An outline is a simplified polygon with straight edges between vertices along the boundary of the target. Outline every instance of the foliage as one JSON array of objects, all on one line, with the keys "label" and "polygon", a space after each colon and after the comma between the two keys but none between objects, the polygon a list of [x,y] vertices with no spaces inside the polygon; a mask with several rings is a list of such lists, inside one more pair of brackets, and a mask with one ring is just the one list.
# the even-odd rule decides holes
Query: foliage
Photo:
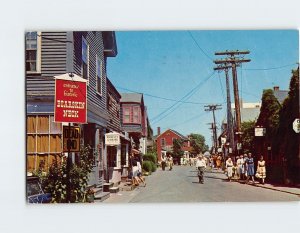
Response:
[{"label": "foliage", "polygon": [[[70,197],[70,202],[82,202],[85,200],[86,190],[88,182],[88,174],[92,171],[93,167],[94,161],[93,155],[91,154],[91,150],[90,146],[86,146],[80,151],[79,160],[77,164],[72,164],[70,170],[70,188],[71,192]],[[67,160],[65,157],[60,164],[56,161],[51,165],[49,172],[43,184],[45,191],[51,193],[52,197],[52,202],[57,203],[63,203],[67,202],[67,185],[68,181],[67,176]]]},{"label": "foliage", "polygon": [[249,121],[245,122],[242,122],[241,129],[243,133],[242,136],[242,142],[243,148],[245,153],[252,152],[253,152],[254,148],[254,141],[255,137],[254,133],[255,129],[255,121]]},{"label": "foliage", "polygon": [[157,166],[155,162],[154,164],[151,160],[151,171],[154,172],[157,170]]},{"label": "foliage", "polygon": [[184,153],[181,148],[182,148],[183,144],[184,141],[181,139],[174,139],[173,142],[173,151],[172,153],[174,158],[181,158],[179,157],[183,156]]},{"label": "foliage", "polygon": [[144,155],[143,156],[143,160],[146,161],[150,161],[154,163],[155,165],[157,162],[157,157],[156,153],[148,153]]},{"label": "foliage", "polygon": [[208,145],[205,144],[205,137],[200,134],[190,134],[189,136],[191,144],[192,149],[191,153],[195,155],[198,154],[203,153],[209,149]]},{"label": "foliage", "polygon": [[147,172],[152,172],[152,162],[150,161],[143,161],[142,168],[144,170]]},{"label": "foliage", "polygon": [[262,100],[262,105],[261,107],[259,116],[257,120],[257,126],[262,126],[267,129],[266,130],[266,137],[268,140],[272,139],[272,138],[277,130],[277,129],[279,122],[279,112],[281,108],[280,104],[274,95],[274,94],[273,90],[269,89],[263,91]]},{"label": "foliage", "polygon": [[295,176],[300,173],[296,169],[295,164],[299,163],[299,136],[294,132],[292,128],[292,124],[295,118],[299,117],[299,68],[293,71],[290,83],[289,91],[288,96],[283,103],[282,108],[279,114],[279,124],[277,132],[274,138],[273,143],[274,153],[278,154],[280,157],[284,157],[287,161],[287,169],[290,173],[288,175],[292,180],[296,180],[300,181],[300,177]]}]

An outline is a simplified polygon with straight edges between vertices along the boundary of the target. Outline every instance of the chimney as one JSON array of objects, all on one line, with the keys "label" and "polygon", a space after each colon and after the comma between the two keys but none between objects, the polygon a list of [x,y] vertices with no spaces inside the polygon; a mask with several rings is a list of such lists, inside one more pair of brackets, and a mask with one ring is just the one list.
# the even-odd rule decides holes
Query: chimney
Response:
[{"label": "chimney", "polygon": [[157,135],[160,135],[160,127],[157,127]]},{"label": "chimney", "polygon": [[279,91],[279,86],[274,86],[273,89],[275,91]]}]

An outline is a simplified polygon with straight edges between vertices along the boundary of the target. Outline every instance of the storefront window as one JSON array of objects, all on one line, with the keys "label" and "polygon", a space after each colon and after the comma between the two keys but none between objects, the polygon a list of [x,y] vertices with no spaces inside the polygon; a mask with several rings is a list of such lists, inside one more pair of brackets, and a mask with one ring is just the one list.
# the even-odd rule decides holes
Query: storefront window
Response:
[{"label": "storefront window", "polygon": [[53,116],[47,115],[34,115],[30,116],[27,116],[27,171],[30,172],[40,169],[46,172],[55,159],[60,160],[59,156],[62,151],[62,127],[61,123],[57,123],[53,122]]}]

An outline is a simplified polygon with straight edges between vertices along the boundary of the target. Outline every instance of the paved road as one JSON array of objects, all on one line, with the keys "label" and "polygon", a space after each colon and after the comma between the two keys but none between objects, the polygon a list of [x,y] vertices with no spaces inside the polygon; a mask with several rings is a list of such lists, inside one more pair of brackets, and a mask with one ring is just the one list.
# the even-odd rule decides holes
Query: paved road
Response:
[{"label": "paved road", "polygon": [[223,173],[215,171],[206,171],[204,176],[205,178],[204,184],[199,184],[197,174],[195,167],[183,166],[175,166],[172,171],[161,171],[160,169],[147,178],[146,176],[147,186],[145,187],[140,187],[132,191],[123,191],[116,194],[111,194],[111,197],[103,202],[110,203],[169,203],[202,202],[238,202],[245,201],[249,202],[284,201],[300,201],[299,196],[281,192],[239,183],[237,182],[228,182],[225,175]]}]

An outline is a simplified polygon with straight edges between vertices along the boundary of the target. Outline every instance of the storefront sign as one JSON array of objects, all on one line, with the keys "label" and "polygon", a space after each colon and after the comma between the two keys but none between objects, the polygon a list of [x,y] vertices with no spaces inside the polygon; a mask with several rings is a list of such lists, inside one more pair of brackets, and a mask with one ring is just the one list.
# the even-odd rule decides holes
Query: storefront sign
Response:
[{"label": "storefront sign", "polygon": [[63,75],[57,76],[55,78],[55,101],[54,106],[55,106],[54,110],[55,112],[54,117],[54,121],[57,122],[82,123],[87,123],[87,93],[86,80],[76,75],[71,76],[68,74]]},{"label": "storefront sign", "polygon": [[[70,126],[63,126],[63,152],[79,152],[80,150],[80,127]],[[68,147],[69,145],[69,149]]]},{"label": "storefront sign", "polygon": [[255,136],[265,136],[266,129],[264,128],[255,128]]},{"label": "storefront sign", "polygon": [[105,144],[108,145],[112,145],[110,146],[116,145],[120,145],[120,134],[118,133],[109,133],[105,134]]}]

